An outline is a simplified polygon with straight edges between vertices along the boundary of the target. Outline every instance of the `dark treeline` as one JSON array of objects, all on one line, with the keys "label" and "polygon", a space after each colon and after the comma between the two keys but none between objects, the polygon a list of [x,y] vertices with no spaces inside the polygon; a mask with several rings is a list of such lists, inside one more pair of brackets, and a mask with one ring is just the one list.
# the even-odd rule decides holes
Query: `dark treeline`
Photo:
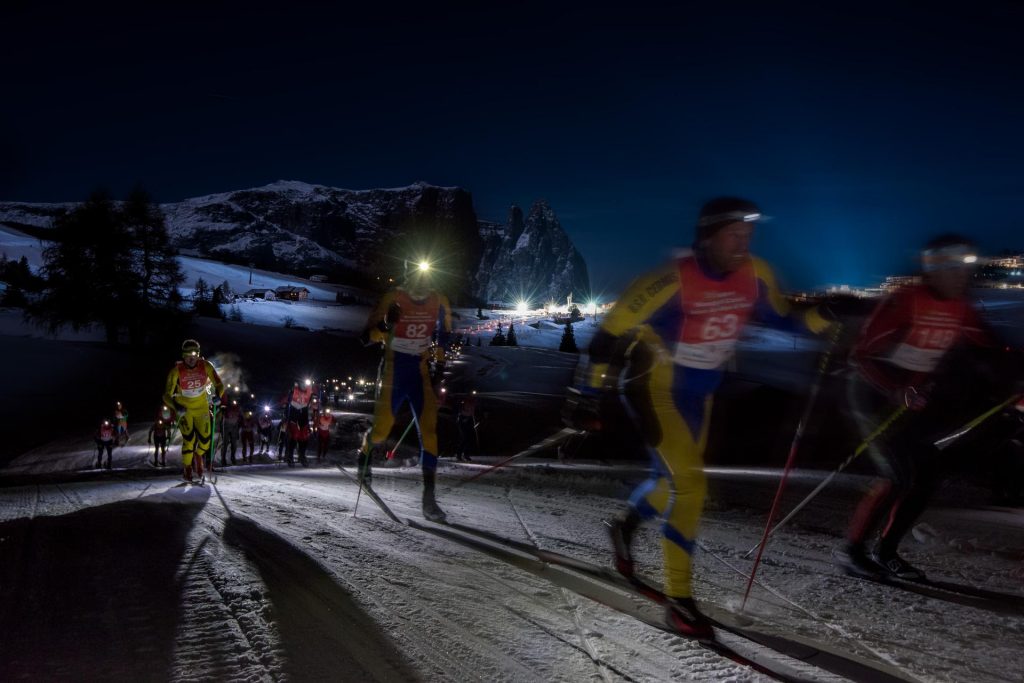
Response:
[{"label": "dark treeline", "polygon": [[179,289],[184,277],[167,233],[164,216],[145,191],[137,189],[122,202],[115,202],[106,192],[96,191],[82,204],[54,220],[51,245],[43,251],[44,263],[41,274],[45,281],[37,296],[30,298],[26,306],[26,317],[52,334],[66,326],[76,331],[97,324],[103,327],[108,344],[129,342],[137,347],[176,333],[189,321]]}]

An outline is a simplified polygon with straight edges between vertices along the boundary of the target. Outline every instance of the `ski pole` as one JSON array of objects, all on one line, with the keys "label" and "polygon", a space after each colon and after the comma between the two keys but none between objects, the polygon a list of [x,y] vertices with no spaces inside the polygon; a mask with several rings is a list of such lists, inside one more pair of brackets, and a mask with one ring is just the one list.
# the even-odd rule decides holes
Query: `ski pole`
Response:
[{"label": "ski pole", "polygon": [[532,455],[557,444],[570,438],[585,432],[570,428],[566,428],[514,455],[511,456],[488,468],[481,471],[469,478],[461,481],[454,485],[452,488],[458,488],[498,469],[518,459]]},{"label": "ski pole", "polygon": [[[771,529],[768,536],[773,535],[790,520],[826,487],[839,474],[843,471],[882,434],[898,419],[908,410],[906,406],[900,406],[892,414],[858,445],[852,454],[844,461],[827,477],[785,517]],[[757,549],[759,545],[755,545],[742,556],[747,557]]]},{"label": "ski pole", "polygon": [[209,453],[209,464],[208,468],[210,472],[210,476],[212,484],[217,484],[213,477],[213,464],[215,457],[215,442],[217,426],[217,409],[218,403],[214,402],[213,405],[213,424],[211,432],[211,445]]},{"label": "ski pole", "polygon": [[940,451],[952,446],[957,441],[983,422],[1009,405],[1021,399],[1024,394],[1017,393],[1011,396],[1004,401],[981,414],[967,423],[957,430],[946,436],[935,441],[933,445]]},{"label": "ski pole", "polygon": [[818,367],[804,411],[798,423],[784,467],[777,491],[771,506],[764,530],[745,590],[740,609],[741,613],[745,608],[767,541],[772,529],[772,522],[775,516],[784,491],[788,476],[795,462],[796,455],[807,423],[813,411],[822,381],[841,333],[842,325],[837,323],[833,327],[828,346],[819,363]]},{"label": "ski pole", "polygon": [[407,426],[400,437],[394,448],[387,452],[386,456],[388,460],[392,460],[394,458],[398,448],[414,424],[416,420],[411,420]]}]

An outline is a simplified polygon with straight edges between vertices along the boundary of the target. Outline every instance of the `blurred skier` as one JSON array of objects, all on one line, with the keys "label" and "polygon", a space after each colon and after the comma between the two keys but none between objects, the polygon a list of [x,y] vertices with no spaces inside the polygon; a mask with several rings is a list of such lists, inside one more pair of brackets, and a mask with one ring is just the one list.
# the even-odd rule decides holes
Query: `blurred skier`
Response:
[{"label": "blurred skier", "polygon": [[167,428],[167,442],[169,446],[173,441],[176,424],[172,414],[172,411],[166,406],[161,405],[156,416],[156,420],[163,420],[166,428]]},{"label": "blurred skier", "polygon": [[269,408],[265,408],[263,412],[259,415],[258,423],[260,442],[260,454],[269,453],[271,440],[273,431],[273,421],[269,413]]},{"label": "blurred skier", "polygon": [[472,390],[470,394],[463,397],[459,403],[456,418],[456,422],[459,438],[456,448],[456,460],[463,462],[471,462],[470,452],[478,454],[479,445],[477,431],[476,406],[476,391]]},{"label": "blurred skier", "polygon": [[231,465],[237,463],[236,457],[242,412],[237,400],[231,400],[230,403],[226,402],[220,416],[220,430],[219,434],[221,450],[220,455],[221,465],[226,466],[226,460],[228,449],[230,448]]},{"label": "blurred skier", "polygon": [[252,411],[246,411],[242,416],[239,426],[239,431],[242,454],[242,461],[252,464],[252,457],[254,453],[254,446],[257,428],[257,422],[253,415]]},{"label": "blurred skier", "polygon": [[127,422],[128,414],[120,401],[115,404],[114,417],[116,425],[117,439],[117,446],[123,446],[128,444],[129,436]]},{"label": "blurred skier", "polygon": [[905,287],[881,300],[865,324],[851,356],[852,370],[848,378],[847,397],[850,411],[864,437],[902,405],[910,411],[870,445],[868,452],[880,478],[858,506],[851,521],[845,549],[836,554],[839,564],[850,574],[872,577],[882,574],[910,580],[924,579],[924,574],[897,554],[900,541],[920,514],[941,481],[943,459],[933,443],[949,426],[935,417],[936,407],[931,395],[936,385],[936,372],[943,358],[953,347],[964,342],[985,347],[995,347],[995,338],[982,322],[967,294],[977,255],[970,241],[960,236],[946,234],[931,240],[921,253],[922,283]]},{"label": "blurred skier", "polygon": [[749,246],[761,212],[753,202],[725,196],[706,203],[699,213],[693,250],[633,282],[604,319],[591,345],[583,395],[595,413],[604,389],[621,391],[622,399],[645,440],[653,462],[653,475],[633,492],[626,512],[608,523],[619,572],[632,577],[634,565],[629,545],[638,524],[658,516],[662,521],[667,625],[683,634],[699,638],[711,636],[711,625],[692,600],[692,556],[706,492],[703,464],[713,397],[743,328],[751,316],[777,326],[821,332],[831,325],[814,310],[793,317],[768,264],[750,254]]},{"label": "blurred skier", "polygon": [[315,421],[318,441],[317,448],[317,461],[321,462],[326,455],[330,446],[331,432],[335,419],[330,408],[325,408],[317,413]]},{"label": "blurred skier", "polygon": [[[203,458],[209,451],[211,444],[211,423],[210,404],[218,405],[222,400],[224,384],[211,363],[200,356],[200,345],[196,340],[188,339],[181,345],[182,360],[177,362],[167,376],[163,403],[177,416],[178,426],[182,435],[182,457],[185,481],[193,482],[193,462],[195,458],[195,471],[201,478],[204,471]],[[208,392],[212,385],[212,393]]]},{"label": "blurred skier", "polygon": [[437,398],[432,385],[429,369],[431,344],[437,334],[436,342],[443,347],[447,342],[452,330],[450,305],[446,297],[430,286],[429,266],[423,265],[406,279],[406,284],[384,295],[369,317],[362,339],[369,343],[380,343],[386,347],[380,394],[375,406],[372,430],[365,435],[360,451],[359,479],[368,486],[372,476],[371,461],[383,452],[384,444],[394,425],[396,415],[405,403],[410,404],[420,441],[421,464],[424,482],[422,509],[424,517],[432,521],[445,521],[445,512],[438,506],[435,495],[437,459]]},{"label": "blurred skier", "polygon": [[314,390],[313,382],[307,378],[302,384],[295,382],[293,387],[281,402],[285,407],[286,414],[285,423],[285,456],[289,467],[294,466],[294,456],[297,445],[300,464],[307,467],[306,451],[310,434],[310,407]]},{"label": "blurred skier", "polygon": [[166,455],[168,439],[169,425],[162,418],[158,418],[153,424],[148,432],[147,443],[154,446],[154,466],[162,466],[166,465]]},{"label": "blurred skier", "polygon": [[109,420],[103,420],[100,424],[95,433],[94,438],[98,449],[96,469],[103,468],[103,457],[104,449],[106,452],[106,469],[112,469],[112,450],[116,437],[116,426]]}]

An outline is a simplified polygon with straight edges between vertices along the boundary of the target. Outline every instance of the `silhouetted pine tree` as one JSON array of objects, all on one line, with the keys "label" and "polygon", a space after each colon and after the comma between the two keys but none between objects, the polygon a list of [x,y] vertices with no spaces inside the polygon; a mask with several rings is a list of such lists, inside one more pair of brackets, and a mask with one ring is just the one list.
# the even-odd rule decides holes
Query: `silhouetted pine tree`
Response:
[{"label": "silhouetted pine tree", "polygon": [[579,350],[576,344],[573,328],[571,323],[566,323],[564,331],[560,342],[559,351],[574,353],[579,353]]}]

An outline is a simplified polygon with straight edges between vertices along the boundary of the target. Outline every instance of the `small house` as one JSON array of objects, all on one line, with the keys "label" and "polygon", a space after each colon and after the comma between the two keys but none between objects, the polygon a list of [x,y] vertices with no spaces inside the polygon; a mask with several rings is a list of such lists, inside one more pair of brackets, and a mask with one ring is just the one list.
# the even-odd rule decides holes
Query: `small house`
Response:
[{"label": "small house", "polygon": [[243,295],[244,298],[250,298],[268,300],[275,300],[277,297],[275,291],[270,288],[254,288],[246,291]]},{"label": "small house", "polygon": [[309,297],[309,291],[307,288],[299,286],[282,286],[277,288],[274,290],[278,299],[295,301],[304,300]]}]

